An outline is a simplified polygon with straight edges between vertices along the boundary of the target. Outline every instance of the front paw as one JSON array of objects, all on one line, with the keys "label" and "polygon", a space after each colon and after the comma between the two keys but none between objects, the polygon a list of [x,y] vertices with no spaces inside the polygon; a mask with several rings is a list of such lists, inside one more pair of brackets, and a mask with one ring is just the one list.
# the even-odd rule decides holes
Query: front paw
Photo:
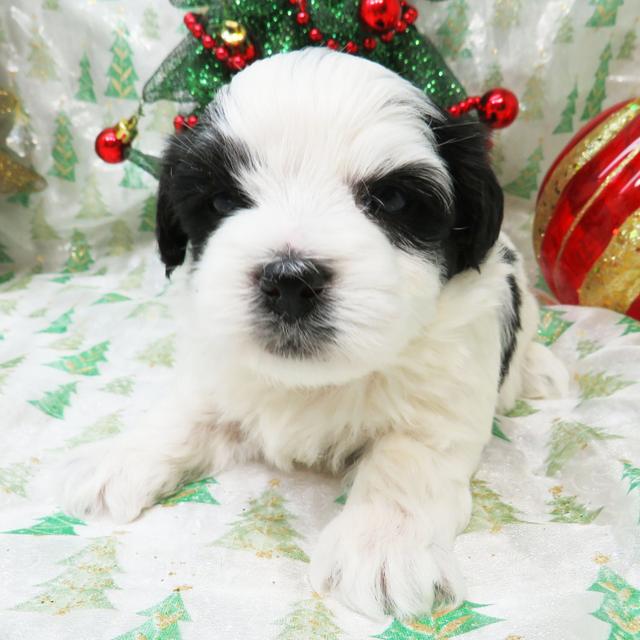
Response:
[{"label": "front paw", "polygon": [[116,438],[113,442],[96,444],[80,449],[61,463],[55,471],[54,480],[58,502],[65,512],[83,518],[104,515],[110,516],[115,522],[124,523],[135,520],[144,508],[151,506],[161,491],[170,481],[162,464],[146,455],[144,450],[128,448]]},{"label": "front paw", "polygon": [[401,619],[430,613],[435,600],[456,606],[463,598],[463,580],[451,548],[445,548],[435,543],[431,528],[410,515],[388,508],[355,505],[349,506],[324,529],[311,561],[311,582],[316,591],[329,593],[354,610],[374,618],[389,614]]}]

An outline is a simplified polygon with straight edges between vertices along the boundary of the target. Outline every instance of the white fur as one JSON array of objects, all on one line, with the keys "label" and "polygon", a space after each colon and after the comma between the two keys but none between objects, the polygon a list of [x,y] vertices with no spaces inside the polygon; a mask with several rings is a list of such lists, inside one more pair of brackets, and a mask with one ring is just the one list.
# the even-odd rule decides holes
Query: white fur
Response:
[{"label": "white fur", "polygon": [[[411,162],[428,166],[448,197],[451,182],[422,117],[431,108],[418,91],[386,69],[350,56],[309,51],[270,58],[237,75],[220,97],[227,135],[245,142],[256,155],[258,165],[241,179],[258,204],[229,218],[211,238],[193,273],[184,273],[185,297],[177,309],[182,323],[174,387],[141,427],[74,455],[62,470],[61,502],[67,511],[81,516],[106,511],[117,521],[130,521],[183,480],[259,457],[283,471],[297,463],[341,473],[349,455],[362,450],[351,476],[352,486],[344,511],[322,532],[310,569],[315,589],[327,590],[362,612],[377,616],[387,609],[400,617],[429,611],[437,590],[455,600],[462,598],[462,582],[452,550],[455,536],[467,525],[471,507],[469,480],[490,437],[494,408],[510,406],[522,391],[537,394],[563,390],[563,369],[544,347],[531,343],[537,320],[537,306],[530,293],[523,293],[522,329],[509,374],[498,397],[501,326],[500,315],[509,291],[504,277],[513,271],[524,290],[522,268],[502,263],[496,245],[479,271],[467,270],[442,285],[439,265],[391,244],[380,228],[359,210],[347,185],[354,179]],[[306,360],[284,359],[266,352],[253,331],[251,271],[278,251],[292,251],[329,263],[336,274],[334,322],[337,330],[337,345],[322,356]]]}]

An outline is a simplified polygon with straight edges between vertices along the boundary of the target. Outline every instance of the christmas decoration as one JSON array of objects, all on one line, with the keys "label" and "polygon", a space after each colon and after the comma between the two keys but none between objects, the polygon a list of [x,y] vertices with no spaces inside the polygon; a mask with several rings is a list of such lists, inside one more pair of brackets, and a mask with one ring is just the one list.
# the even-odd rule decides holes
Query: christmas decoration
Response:
[{"label": "christmas decoration", "polygon": [[339,627],[335,625],[333,614],[324,604],[321,598],[317,593],[313,593],[312,598],[296,602],[291,612],[283,619],[276,622],[282,627],[275,640],[339,640],[343,635]]},{"label": "christmas decoration", "polygon": [[137,615],[150,618],[147,622],[124,634],[118,636],[112,640],[182,640],[179,622],[190,622],[191,619],[186,609],[179,590],[175,590],[172,594],[160,603],[148,609],[138,612]]},{"label": "christmas decoration", "polygon": [[[205,0],[206,12],[186,12],[183,22],[189,33],[185,39],[169,56],[144,86],[143,101],[147,103],[163,100],[196,103],[193,113],[175,115],[174,128],[178,132],[197,123],[200,112],[213,98],[217,90],[255,59],[312,45],[318,45],[365,56],[394,70],[421,88],[441,106],[447,107],[464,97],[464,90],[431,43],[412,27],[419,14],[406,0],[344,0],[329,3],[322,0],[283,0],[266,3],[253,0],[235,1],[236,19],[230,20],[224,3]],[[96,141],[96,151],[106,162],[120,162],[126,158],[158,177],[158,160],[129,148],[136,131],[134,126],[126,140],[112,126],[101,132]],[[114,62],[109,72],[112,82],[106,94],[129,98],[135,95],[135,73],[126,39],[126,28],[120,26],[113,48]],[[511,93],[498,88],[492,95],[465,106],[458,104],[458,114],[475,107],[484,122],[495,128],[510,125],[517,113],[517,101]],[[451,46],[457,49],[460,36],[451,31],[454,14],[440,33],[443,37],[456,39]],[[171,0],[176,6],[190,9],[203,5],[189,0]],[[457,0],[455,12],[464,10],[466,0]],[[122,89],[126,79],[128,91]]]},{"label": "christmas decoration", "polygon": [[578,97],[578,87],[576,83],[567,98],[567,102],[565,108],[562,113],[560,122],[553,131],[554,134],[565,133],[573,132],[573,118],[575,114],[577,95]]},{"label": "christmas decoration", "polygon": [[121,431],[124,425],[121,417],[119,413],[113,413],[99,419],[93,424],[84,429],[79,435],[70,438],[65,441],[66,445],[70,448],[97,441],[115,435]]},{"label": "christmas decoration", "polygon": [[624,0],[589,0],[589,4],[595,5],[595,9],[592,15],[587,22],[585,26],[594,27],[603,27],[616,25],[617,12],[619,8],[624,2]]},{"label": "christmas decoration", "polygon": [[546,92],[542,75],[542,68],[538,67],[534,73],[527,81],[524,92],[522,96],[522,117],[526,120],[541,120],[544,115],[543,109]]},{"label": "christmas decoration", "polygon": [[16,463],[0,469],[0,491],[9,494],[14,494],[24,498],[26,495],[26,487],[34,474],[33,466],[23,463]]},{"label": "christmas decoration", "polygon": [[620,436],[607,434],[603,429],[576,422],[556,421],[552,427],[548,454],[545,461],[547,476],[556,476],[563,466],[577,454],[588,446],[590,442],[599,441],[618,438]]},{"label": "christmas decoration", "polygon": [[97,103],[90,71],[90,63],[87,55],[85,51],[80,61],[80,67],[81,71],[79,81],[79,88],[75,95],[76,99],[93,103]]},{"label": "christmas decoration", "polygon": [[0,88],[0,194],[9,194],[19,192],[25,193],[43,190],[47,182],[38,174],[16,153],[9,148],[3,138],[7,138],[13,127],[14,121],[19,109],[19,103],[16,97],[8,91]]},{"label": "christmas decoration", "polygon": [[602,344],[594,340],[586,339],[582,339],[584,340],[579,340],[576,346],[576,349],[579,354],[579,358],[582,359],[591,354],[599,350],[602,346]]},{"label": "christmas decoration", "polygon": [[153,7],[149,6],[144,10],[142,24],[143,32],[146,38],[150,39],[159,40],[160,38],[160,30],[158,22],[158,15]]},{"label": "christmas decoration", "polygon": [[135,384],[133,378],[130,376],[122,376],[124,377],[116,378],[101,388],[103,391],[128,397],[132,394]]},{"label": "christmas decoration", "polygon": [[[626,461],[622,461],[623,469],[622,479],[625,480],[625,479],[629,481],[629,484],[627,494],[640,488],[640,467],[633,466],[632,464]],[[638,521],[640,524],[640,515]]]},{"label": "christmas decoration", "polygon": [[41,400],[30,400],[28,402],[48,415],[57,419],[64,419],[64,410],[70,403],[70,396],[76,392],[77,383],[60,385],[56,390],[50,392],[46,392],[44,396]]},{"label": "christmas decoration", "polygon": [[[24,355],[4,362],[0,364],[0,392],[13,369],[18,365],[24,360]],[[1,340],[1,333],[0,338]]]},{"label": "christmas decoration", "polygon": [[431,615],[403,622],[396,620],[381,634],[372,637],[382,640],[446,640],[501,621],[501,619],[492,617],[479,613],[477,609],[488,606],[465,601],[459,607],[452,609],[441,606],[436,608]]},{"label": "christmas decoration", "polygon": [[81,206],[75,217],[79,219],[97,219],[107,217],[110,215],[106,207],[98,186],[95,174],[91,172],[83,183],[81,194]]},{"label": "christmas decoration", "polygon": [[102,296],[92,304],[94,305],[110,304],[122,302],[130,300],[127,296],[114,292],[110,292]]},{"label": "christmas decoration", "polygon": [[625,328],[623,335],[640,332],[640,322],[637,321],[629,317],[623,317],[618,321],[617,325],[623,325]]},{"label": "christmas decoration", "polygon": [[139,231],[148,232],[155,232],[157,197],[154,194],[145,200],[140,218]]},{"label": "christmas decoration", "polygon": [[554,43],[561,44],[568,44],[573,42],[574,34],[574,29],[572,19],[570,15],[565,15],[562,19],[554,40]]},{"label": "christmas decoration", "polygon": [[174,506],[180,503],[196,503],[216,505],[220,503],[211,495],[209,487],[218,483],[212,476],[201,480],[186,484],[180,488],[177,492],[170,496],[158,502],[164,506]]},{"label": "christmas decoration", "polygon": [[514,121],[518,114],[519,106],[516,96],[509,90],[502,88],[496,88],[490,90],[481,97],[477,96],[470,97],[449,107],[447,111],[456,117],[473,109],[477,111],[480,121],[493,129],[499,129],[509,126]]},{"label": "christmas decoration", "polygon": [[153,342],[141,352],[137,355],[137,359],[145,363],[150,367],[161,366],[171,368],[174,362],[175,342],[175,335],[172,334],[164,338],[159,339]]},{"label": "christmas decoration", "polygon": [[494,417],[492,425],[492,435],[507,442],[511,442],[510,438],[503,432],[501,423],[499,419]]},{"label": "christmas decoration", "polygon": [[133,53],[127,41],[128,31],[124,24],[120,24],[114,33],[115,39],[111,49],[113,56],[112,62],[107,73],[109,80],[105,95],[109,97],[134,100],[138,100],[138,96],[135,86],[135,82],[138,78],[133,65]]},{"label": "christmas decoration", "polygon": [[636,40],[637,38],[635,30],[632,29],[625,34],[624,38],[617,56],[617,59],[624,59],[629,60],[633,58],[633,54],[636,47]]},{"label": "christmas decoration", "polygon": [[122,255],[131,251],[133,247],[133,236],[131,231],[125,220],[117,220],[111,224],[111,237],[108,243],[108,252],[110,256],[117,256]]},{"label": "christmas decoration", "polygon": [[543,158],[543,150],[540,144],[531,154],[527,159],[525,167],[517,177],[512,181],[503,186],[504,191],[511,194],[524,199],[528,199],[536,190],[538,185],[538,178]]},{"label": "christmas decoration", "polygon": [[75,165],[79,162],[73,147],[72,125],[68,117],[64,112],[60,112],[56,118],[55,142],[52,152],[52,156],[54,164],[48,174],[71,182],[75,181]]},{"label": "christmas decoration", "polygon": [[100,372],[97,366],[98,362],[106,362],[105,354],[109,348],[109,341],[104,341],[87,350],[80,353],[74,356],[66,356],[57,361],[48,364],[48,366],[54,367],[75,375],[92,376],[99,375]]},{"label": "christmas decoration", "polygon": [[590,615],[610,625],[611,630],[607,640],[634,640],[640,631],[640,590],[631,585],[619,575],[604,565],[599,571],[596,581],[588,589],[592,591],[604,594],[603,600],[597,610]]},{"label": "christmas decoration", "polygon": [[602,372],[591,372],[575,376],[581,391],[581,396],[582,401],[600,397],[606,397],[635,383],[625,380],[619,375],[614,375],[610,376]]},{"label": "christmas decoration", "polygon": [[258,557],[270,558],[274,556],[283,556],[308,563],[308,557],[300,547],[295,544],[295,539],[301,537],[290,525],[288,521],[292,516],[284,506],[285,499],[274,490],[279,481],[272,481],[272,486],[257,498],[250,500],[249,506],[240,516],[240,520],[232,523],[230,531],[213,544],[233,549],[241,549],[254,551]]},{"label": "christmas decoration", "polygon": [[613,56],[610,43],[606,45],[601,54],[599,64],[595,74],[594,83],[587,97],[584,109],[581,118],[583,120],[588,120],[595,117],[602,110],[602,106],[606,96],[606,81],[609,74],[609,63]]},{"label": "christmas decoration", "polygon": [[562,487],[557,486],[551,488],[550,491],[552,497],[551,501],[546,504],[552,508],[551,513],[551,522],[570,524],[589,524],[595,520],[603,509],[603,506],[593,510],[588,509],[578,502],[576,496],[562,496]]},{"label": "christmas decoration", "polygon": [[443,54],[447,57],[455,58],[459,56],[464,57],[471,57],[471,52],[467,49],[462,49],[468,32],[469,26],[468,10],[469,8],[467,0],[454,0],[449,3],[447,16],[445,20],[438,28],[436,32],[440,39],[441,47]]},{"label": "christmas decoration", "polygon": [[500,495],[490,487],[486,481],[478,479],[471,480],[472,510],[470,521],[465,531],[466,533],[475,531],[488,530],[494,533],[500,532],[503,525],[523,522],[517,516],[517,510],[512,506],[502,501]]},{"label": "christmas decoration", "polygon": [[73,307],[66,312],[54,320],[47,328],[40,331],[39,333],[66,333],[71,322],[74,311]]},{"label": "christmas decoration", "polygon": [[29,44],[30,50],[28,58],[30,62],[29,76],[42,81],[49,81],[58,79],[53,57],[48,45],[34,26],[32,33],[32,38]]},{"label": "christmas decoration", "polygon": [[637,179],[640,165],[640,98],[616,105],[603,113],[579,131],[560,154],[544,178],[538,197],[533,230],[534,249],[542,272],[553,294],[563,303],[608,307],[640,320],[640,184]]},{"label": "christmas decoration", "polygon": [[85,526],[86,522],[59,512],[50,516],[43,517],[38,519],[38,523],[29,528],[23,529],[17,529],[4,532],[4,533],[30,535],[77,535],[74,526]]},{"label": "christmas decoration", "polygon": [[86,237],[83,233],[76,229],[73,232],[70,244],[69,253],[69,257],[62,272],[67,274],[87,271],[94,262],[90,250]]},{"label": "christmas decoration", "polygon": [[50,226],[45,217],[44,210],[44,206],[41,200],[36,207],[31,222],[31,237],[34,242],[40,242],[50,240],[58,240],[60,238],[56,231]]},{"label": "christmas decoration", "polygon": [[130,118],[124,118],[119,121],[115,127],[109,127],[101,131],[98,135],[95,142],[95,149],[98,156],[107,163],[117,163],[121,162],[125,159],[125,155],[137,133],[138,116],[135,115]]},{"label": "christmas decoration", "polygon": [[540,320],[538,326],[538,341],[547,346],[552,345],[573,323],[563,319],[565,312],[553,309],[540,308]]},{"label": "christmas decoration", "polygon": [[526,417],[534,414],[539,412],[539,410],[534,408],[527,402],[519,398],[514,406],[505,416],[512,418],[521,417]]},{"label": "christmas decoration", "polygon": [[520,12],[523,4],[523,0],[495,0],[494,7],[493,24],[500,29],[508,29],[518,24],[520,19]]},{"label": "christmas decoration", "polygon": [[44,591],[30,600],[15,606],[16,611],[35,611],[61,615],[75,609],[113,609],[104,591],[118,588],[109,574],[119,570],[116,559],[116,540],[111,537],[94,539],[86,548],[59,563],[69,567],[62,574],[38,586],[45,587]]}]

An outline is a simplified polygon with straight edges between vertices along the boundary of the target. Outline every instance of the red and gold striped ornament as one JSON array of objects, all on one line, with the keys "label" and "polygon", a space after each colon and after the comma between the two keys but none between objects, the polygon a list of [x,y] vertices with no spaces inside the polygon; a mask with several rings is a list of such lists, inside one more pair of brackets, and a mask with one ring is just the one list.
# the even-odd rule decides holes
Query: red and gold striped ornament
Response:
[{"label": "red and gold striped ornament", "polygon": [[577,133],[557,158],[545,177],[538,196],[533,231],[533,240],[536,256],[547,284],[561,303],[608,307],[640,320],[640,98],[615,105],[592,120]]}]

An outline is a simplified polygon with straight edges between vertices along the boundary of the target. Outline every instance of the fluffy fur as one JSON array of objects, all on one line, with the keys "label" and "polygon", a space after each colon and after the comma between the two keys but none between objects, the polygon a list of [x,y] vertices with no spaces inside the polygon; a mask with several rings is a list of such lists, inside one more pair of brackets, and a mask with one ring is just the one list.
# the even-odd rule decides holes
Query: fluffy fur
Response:
[{"label": "fluffy fur", "polygon": [[[186,288],[180,307],[180,344],[174,385],[140,427],[76,454],[66,462],[59,496],[66,511],[83,517],[106,511],[117,521],[129,521],[185,480],[255,458],[286,471],[300,464],[346,475],[351,487],[345,510],[323,530],[310,565],[313,587],[330,592],[355,609],[374,616],[387,611],[401,617],[428,612],[436,594],[458,601],[464,589],[452,550],[455,537],[467,525],[471,507],[469,482],[490,435],[495,407],[508,408],[522,392],[532,397],[563,392],[568,375],[547,349],[532,341],[537,321],[537,306],[526,285],[520,258],[506,236],[498,237],[502,216],[502,194],[487,161],[485,132],[476,122],[452,120],[412,86],[388,70],[360,58],[316,49],[276,56],[250,66],[220,92],[197,128],[174,138],[167,149],[159,196],[158,237],[161,256],[170,273],[191,253],[194,262],[180,274]],[[323,269],[322,285],[312,286],[300,275],[314,303],[306,316],[293,319],[275,314],[263,298],[274,293],[262,281],[275,262]]]}]

